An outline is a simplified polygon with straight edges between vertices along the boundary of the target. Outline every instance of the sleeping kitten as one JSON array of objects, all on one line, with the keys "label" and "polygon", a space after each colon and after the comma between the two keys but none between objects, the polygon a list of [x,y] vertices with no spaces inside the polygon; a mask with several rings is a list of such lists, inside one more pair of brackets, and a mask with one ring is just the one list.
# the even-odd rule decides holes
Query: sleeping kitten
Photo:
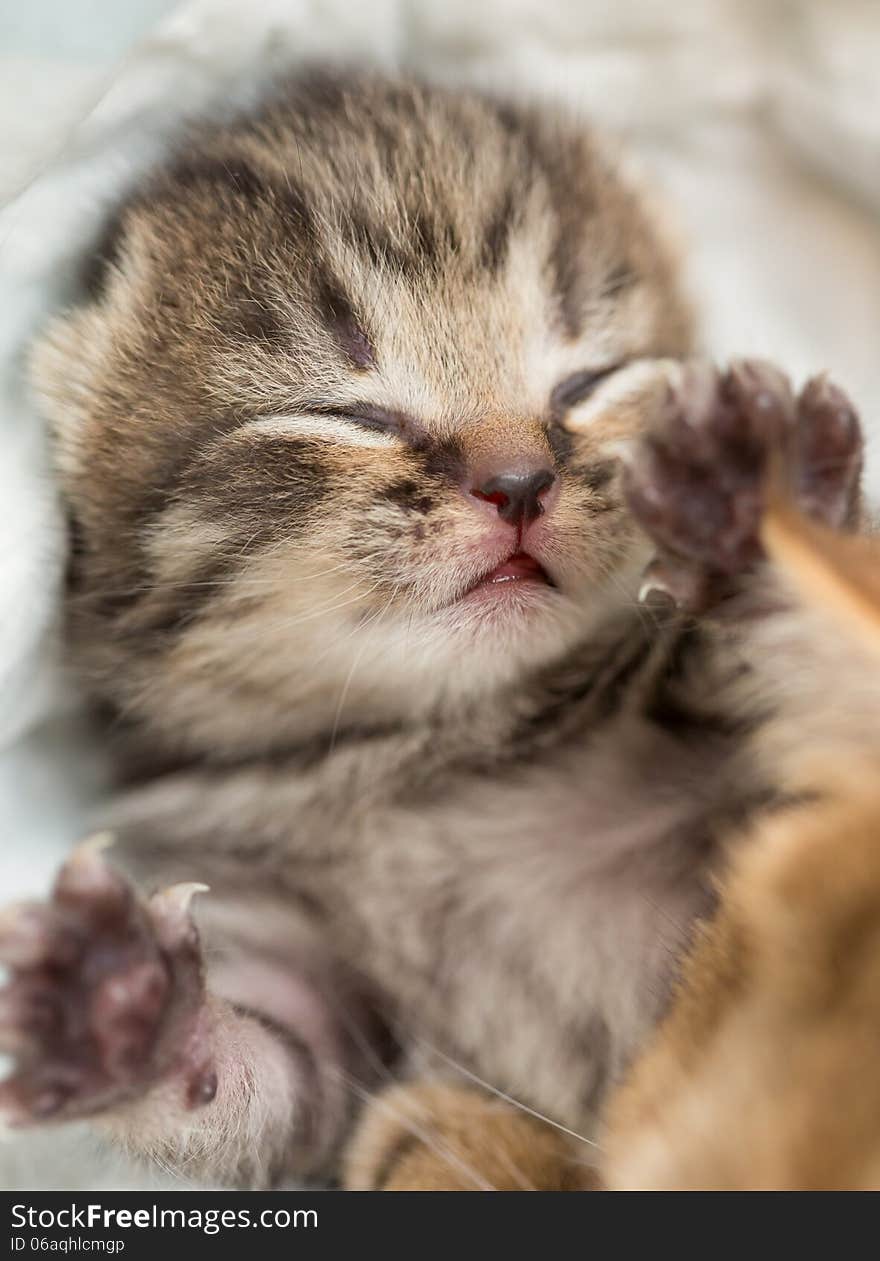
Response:
[{"label": "sleeping kitten", "polygon": [[[549,113],[399,81],[314,75],[297,80],[251,118],[201,132],[115,216],[90,277],[91,298],[52,327],[34,355],[34,376],[54,426],[72,537],[67,621],[72,667],[101,710],[131,784],[113,820],[120,858],[143,889],[174,885],[146,901],[89,845],[62,870],[51,900],[8,919],[2,953],[16,968],[5,1019],[22,1055],[2,1099],[19,1124],[91,1115],[126,1146],[213,1182],[266,1185],[283,1176],[331,1173],[357,1104],[376,1082],[447,1054],[564,1123],[589,1128],[605,1093],[660,1012],[695,918],[710,905],[719,829],[773,790],[756,771],[748,735],[762,719],[760,692],[743,684],[757,623],[730,611],[720,625],[638,607],[635,594],[650,547],[636,517],[666,544],[688,497],[653,512],[666,441],[688,440],[696,420],[737,466],[738,442],[761,446],[777,412],[815,440],[805,456],[804,497],[833,442],[843,441],[815,510],[838,521],[855,512],[861,440],[847,404],[821,384],[795,405],[781,377],[744,366],[722,380],[695,368],[665,394],[662,362],[691,352],[690,316],[656,218],[589,133]],[[652,575],[693,606],[708,603],[753,558],[737,524],[743,489],[734,483],[700,556]],[[637,514],[623,500],[620,443],[654,425],[629,489]],[[205,880],[197,937],[188,901]]]}]

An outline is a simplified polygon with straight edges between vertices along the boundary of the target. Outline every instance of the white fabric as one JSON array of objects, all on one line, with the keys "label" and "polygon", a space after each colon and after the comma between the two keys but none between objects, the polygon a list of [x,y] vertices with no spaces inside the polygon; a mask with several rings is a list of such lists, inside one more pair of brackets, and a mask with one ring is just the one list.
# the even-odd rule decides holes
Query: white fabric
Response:
[{"label": "white fabric", "polygon": [[[66,299],[76,263],[98,220],[100,207],[144,167],[177,117],[212,102],[242,100],[275,70],[312,56],[407,65],[439,76],[562,98],[621,133],[667,190],[690,255],[693,287],[703,312],[707,347],[716,354],[757,353],[777,359],[797,376],[826,367],[855,395],[870,430],[880,422],[880,219],[880,5],[868,0],[720,0],[442,0],[187,0],[30,0],[15,13],[7,0],[0,16],[0,193],[8,202],[0,214],[0,894],[5,900],[43,888],[59,853],[81,832],[88,803],[100,789],[100,763],[83,749],[58,673],[53,630],[62,560],[59,515],[48,470],[45,434],[23,384],[22,357],[30,332]],[[73,1140],[55,1135],[0,1147],[0,1186],[129,1186],[145,1176],[115,1160],[76,1156]],[[877,460],[871,460],[870,486],[880,490]],[[133,46],[134,38],[161,17],[152,34]]]}]

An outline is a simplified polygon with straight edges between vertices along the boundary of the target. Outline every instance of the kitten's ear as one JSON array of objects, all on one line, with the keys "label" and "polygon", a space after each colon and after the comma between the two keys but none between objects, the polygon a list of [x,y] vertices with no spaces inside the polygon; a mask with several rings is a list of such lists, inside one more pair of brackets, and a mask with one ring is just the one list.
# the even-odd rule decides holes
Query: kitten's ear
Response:
[{"label": "kitten's ear", "polygon": [[31,389],[54,434],[56,463],[63,479],[83,471],[88,445],[108,419],[115,419],[116,400],[124,395],[124,374],[128,363],[139,361],[143,355],[141,340],[144,303],[152,285],[157,266],[155,259],[162,238],[147,224],[140,224],[126,211],[106,224],[94,246],[94,258],[83,266],[81,304],[53,319],[32,345],[28,366]]},{"label": "kitten's ear", "polygon": [[807,519],[780,495],[773,495],[762,525],[762,540],[769,556],[789,581],[804,604],[825,611],[836,620],[843,632],[880,656],[880,539],[841,533]]},{"label": "kitten's ear", "polygon": [[87,308],[55,319],[33,345],[29,356],[28,373],[32,392],[42,413],[48,422],[55,441],[56,462],[62,477],[75,474],[81,468],[89,420],[94,414],[97,388],[109,333],[106,321],[96,308]]}]

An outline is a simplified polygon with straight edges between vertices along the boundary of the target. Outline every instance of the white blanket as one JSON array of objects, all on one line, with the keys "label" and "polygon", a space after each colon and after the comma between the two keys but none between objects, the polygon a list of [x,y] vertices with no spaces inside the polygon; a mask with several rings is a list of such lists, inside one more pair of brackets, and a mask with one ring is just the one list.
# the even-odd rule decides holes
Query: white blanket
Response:
[{"label": "white blanket", "polygon": [[[28,399],[21,365],[31,331],[66,300],[76,264],[97,223],[101,206],[144,168],[178,118],[215,100],[243,99],[274,70],[311,56],[409,66],[445,79],[460,79],[563,99],[619,132],[666,189],[691,257],[693,288],[704,314],[705,344],[714,354],[755,353],[778,359],[796,376],[827,367],[856,397],[872,437],[880,424],[880,126],[880,6],[871,0],[626,0],[400,0],[187,0],[31,0],[15,15],[9,0],[0,19],[0,285],[0,895],[6,900],[42,889],[59,855],[81,831],[89,804],[101,790],[101,761],[83,747],[58,669],[55,622],[64,547],[42,424]],[[74,1137],[16,1138],[0,1150],[0,1186],[145,1186],[147,1176],[107,1156],[75,1154]],[[868,484],[880,491],[880,466],[871,459]],[[155,30],[133,43],[160,16]]]}]

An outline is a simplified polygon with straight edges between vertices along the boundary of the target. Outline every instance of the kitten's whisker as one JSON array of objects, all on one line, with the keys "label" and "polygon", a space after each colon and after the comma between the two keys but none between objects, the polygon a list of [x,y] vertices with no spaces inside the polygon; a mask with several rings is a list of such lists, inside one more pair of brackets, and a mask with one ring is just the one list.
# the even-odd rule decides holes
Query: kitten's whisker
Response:
[{"label": "kitten's whisker", "polygon": [[[268,631],[288,630],[331,613],[354,605],[377,589],[380,584],[376,583],[368,589],[361,589],[357,595],[348,600],[321,606],[302,615],[271,624],[261,623],[260,628],[260,642]],[[345,594],[361,584],[355,583],[339,595]]]},{"label": "kitten's whisker", "polygon": [[338,1076],[361,1100],[373,1107],[378,1107],[389,1115],[411,1134],[422,1142],[425,1146],[443,1159],[451,1167],[456,1169],[472,1182],[477,1190],[495,1192],[498,1188],[484,1180],[476,1169],[471,1166],[435,1134],[421,1125],[403,1110],[390,1103],[384,1096],[375,1094],[367,1090],[349,1073],[341,1069],[337,1069]]},{"label": "kitten's whisker", "polygon": [[555,1129],[598,1151],[602,1150],[600,1144],[550,1118],[496,1087],[445,1053],[422,1036],[411,1032],[410,1036],[421,1042],[427,1050],[441,1059],[447,1064],[465,1077],[505,1102],[543,1122]]}]

